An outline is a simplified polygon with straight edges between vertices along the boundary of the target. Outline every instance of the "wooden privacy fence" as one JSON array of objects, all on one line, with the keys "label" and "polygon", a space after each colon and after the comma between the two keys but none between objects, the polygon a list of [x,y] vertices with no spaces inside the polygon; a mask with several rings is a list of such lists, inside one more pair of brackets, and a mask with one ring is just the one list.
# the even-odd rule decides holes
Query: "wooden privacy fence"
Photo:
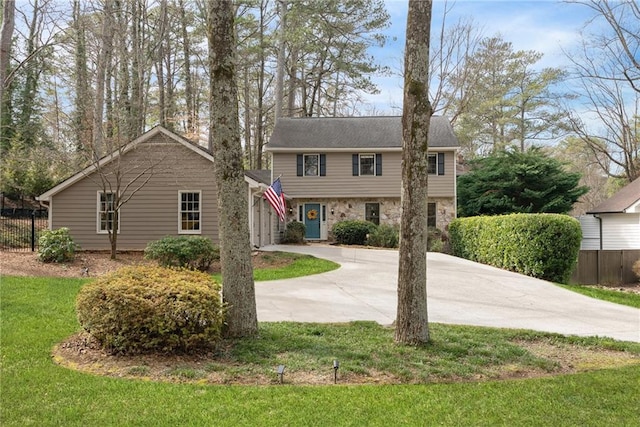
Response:
[{"label": "wooden privacy fence", "polygon": [[634,273],[632,269],[633,264],[640,258],[640,250],[580,250],[577,265],[573,273],[571,279],[571,283],[584,284],[592,284],[613,285],[634,283],[638,282],[638,278]]}]

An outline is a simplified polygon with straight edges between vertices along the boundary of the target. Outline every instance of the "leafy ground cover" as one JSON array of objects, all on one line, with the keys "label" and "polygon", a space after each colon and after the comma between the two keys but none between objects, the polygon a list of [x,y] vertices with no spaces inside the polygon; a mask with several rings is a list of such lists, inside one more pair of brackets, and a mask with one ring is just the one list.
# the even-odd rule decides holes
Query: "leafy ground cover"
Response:
[{"label": "leafy ground cover", "polygon": [[[90,374],[56,364],[52,357],[52,348],[79,330],[74,311],[75,294],[85,281],[81,279],[2,277],[0,282],[1,340],[0,350],[2,399],[0,422],[3,426],[48,425],[266,425],[498,425],[635,425],[640,402],[639,345],[599,339],[572,338],[531,332],[433,325],[433,344],[423,348],[397,347],[390,343],[390,329],[366,322],[346,325],[290,324],[262,324],[259,340],[230,343],[201,368],[205,372],[223,372],[227,378],[240,377],[244,368],[257,378],[262,371],[269,385],[213,385],[191,366],[174,363],[168,367],[174,382],[148,381],[143,364],[129,370],[135,379]],[[420,384],[345,385],[350,375],[383,377],[382,372],[403,382]],[[563,364],[572,354],[589,353],[578,371],[589,370],[567,376]],[[474,381],[483,378],[502,378],[500,366],[526,377],[525,371],[537,371],[542,377],[493,381]],[[325,385],[297,386],[295,374],[315,371]],[[284,385],[278,383],[273,369],[278,362],[286,365]],[[332,359],[341,360],[338,384],[332,385]],[[220,363],[227,359],[236,360],[230,364]],[[552,352],[565,354],[554,358]]]}]

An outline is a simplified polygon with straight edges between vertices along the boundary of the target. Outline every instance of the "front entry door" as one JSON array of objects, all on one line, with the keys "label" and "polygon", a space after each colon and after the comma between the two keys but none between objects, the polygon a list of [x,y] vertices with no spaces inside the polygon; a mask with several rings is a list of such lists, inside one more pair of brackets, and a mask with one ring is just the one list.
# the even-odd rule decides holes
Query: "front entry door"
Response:
[{"label": "front entry door", "polygon": [[321,215],[320,204],[305,204],[304,211],[304,221],[306,228],[305,239],[320,239],[320,227]]}]

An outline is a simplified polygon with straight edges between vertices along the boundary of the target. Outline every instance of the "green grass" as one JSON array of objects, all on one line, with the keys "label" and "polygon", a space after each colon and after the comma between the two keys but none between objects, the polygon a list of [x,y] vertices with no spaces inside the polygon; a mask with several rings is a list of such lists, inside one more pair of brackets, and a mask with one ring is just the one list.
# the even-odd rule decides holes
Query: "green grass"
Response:
[{"label": "green grass", "polygon": [[[4,426],[175,426],[243,426],[438,425],[557,425],[569,426],[636,425],[640,402],[640,369],[636,366],[540,379],[412,385],[360,386],[279,386],[215,386],[199,384],[162,383],[95,376],[56,366],[51,359],[51,347],[79,329],[74,310],[75,297],[84,280],[1,277],[0,282],[0,397],[0,424]],[[401,371],[404,364],[418,364],[420,349],[388,345],[390,336],[384,328],[368,323],[358,323],[348,326],[273,324],[262,324],[260,343],[246,342],[236,350],[239,357],[258,365],[295,352],[312,358],[319,357],[323,364],[338,356],[341,361],[341,369],[365,369],[369,352],[392,353],[377,362],[386,368]],[[434,344],[424,350],[423,364],[429,364],[432,357],[447,360],[453,365],[472,366],[478,357],[477,365],[491,366],[493,358],[506,361],[530,358],[512,347],[511,338],[565,340],[558,336],[525,332],[432,325]],[[192,380],[220,367],[203,365],[202,371],[179,367],[171,372],[178,377]],[[575,338],[567,341],[582,344],[621,347],[637,353],[637,345]],[[136,368],[137,374],[144,375],[146,369]],[[300,365],[305,357],[295,355]],[[393,361],[397,354],[401,361]]]},{"label": "green grass", "polygon": [[[311,275],[326,272],[337,269],[340,265],[331,261],[314,257],[310,255],[297,254],[293,253],[276,251],[263,254],[263,258],[267,260],[271,259],[276,264],[282,260],[287,261],[294,260],[289,264],[282,267],[254,269],[254,281],[262,281],[286,279]],[[221,284],[222,280],[221,274],[214,274],[213,277]]]},{"label": "green grass", "polygon": [[637,308],[640,308],[640,294],[592,287],[579,285],[563,285],[559,285],[564,288],[590,297]]}]

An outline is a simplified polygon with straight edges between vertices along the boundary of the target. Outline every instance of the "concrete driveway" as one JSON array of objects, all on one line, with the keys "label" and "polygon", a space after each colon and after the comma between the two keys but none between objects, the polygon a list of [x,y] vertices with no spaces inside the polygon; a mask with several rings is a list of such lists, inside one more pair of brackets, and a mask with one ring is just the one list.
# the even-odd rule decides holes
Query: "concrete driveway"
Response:
[{"label": "concrete driveway", "polygon": [[[605,336],[620,340],[640,342],[640,310],[594,299],[571,292],[544,281],[439,253],[428,253],[428,315],[431,322],[510,328],[520,328],[584,336]],[[304,253],[331,260],[341,264],[341,268],[327,273],[299,278],[255,283],[259,321],[344,322],[356,320],[370,320],[389,325],[396,319],[397,288],[398,251],[365,249],[314,244],[303,246],[269,246],[261,249]]]}]

